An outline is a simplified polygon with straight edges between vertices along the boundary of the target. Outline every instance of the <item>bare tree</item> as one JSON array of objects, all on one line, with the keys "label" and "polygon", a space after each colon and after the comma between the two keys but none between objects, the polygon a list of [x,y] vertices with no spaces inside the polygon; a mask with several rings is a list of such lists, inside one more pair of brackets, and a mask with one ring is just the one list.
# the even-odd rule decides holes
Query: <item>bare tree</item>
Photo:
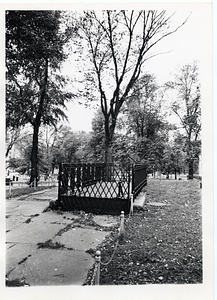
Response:
[{"label": "bare tree", "polygon": [[177,31],[187,20],[174,29],[170,29],[170,22],[173,15],[167,16],[165,11],[114,11],[109,10],[105,11],[88,11],[83,13],[79,20],[80,35],[81,39],[78,45],[84,49],[87,41],[89,55],[93,68],[86,73],[86,79],[92,86],[96,86],[99,94],[101,110],[104,116],[105,140],[105,163],[111,163],[111,148],[118,115],[123,104],[127,99],[132,88],[142,72],[142,68],[145,62],[156,55],[151,52],[152,48],[163,39]]}]

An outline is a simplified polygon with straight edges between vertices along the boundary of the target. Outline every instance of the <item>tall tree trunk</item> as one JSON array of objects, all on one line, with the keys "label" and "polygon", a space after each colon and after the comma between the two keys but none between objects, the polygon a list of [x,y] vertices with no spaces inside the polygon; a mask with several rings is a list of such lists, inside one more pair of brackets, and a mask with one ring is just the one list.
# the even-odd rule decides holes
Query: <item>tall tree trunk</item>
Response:
[{"label": "tall tree trunk", "polygon": [[111,179],[111,165],[113,161],[112,160],[112,144],[115,127],[115,122],[111,125],[113,126],[109,126],[109,122],[108,115],[105,119],[105,173],[105,180],[109,182]]},{"label": "tall tree trunk", "polygon": [[108,165],[112,163],[112,157],[111,144],[110,142],[106,142],[105,145],[105,164]]},{"label": "tall tree trunk", "polygon": [[115,118],[113,118],[112,123],[112,125],[109,124],[109,120],[108,115],[109,114],[105,115],[105,162],[106,166],[112,163],[112,152],[111,147],[112,149],[112,144],[116,122]]},{"label": "tall tree trunk", "polygon": [[48,78],[48,59],[46,58],[45,60],[44,81],[41,87],[39,106],[37,114],[33,123],[33,129],[34,127],[33,136],[33,141],[31,157],[31,168],[30,185],[36,178],[36,185],[39,179],[38,166],[38,142],[39,128],[41,124],[41,120],[43,115],[44,103],[46,93]]},{"label": "tall tree trunk", "polygon": [[110,141],[106,141],[105,144],[105,173],[106,171],[105,176],[105,181],[110,181],[111,175],[111,170],[112,156],[111,147],[111,143]]},{"label": "tall tree trunk", "polygon": [[190,159],[188,169],[188,179],[193,179],[193,161],[194,160]]},{"label": "tall tree trunk", "polygon": [[36,186],[39,179],[38,166],[38,139],[39,129],[40,123],[36,123],[36,121],[34,125],[33,136],[33,142],[31,156],[31,169],[30,184],[34,182],[35,178],[36,180]]},{"label": "tall tree trunk", "polygon": [[191,131],[189,131],[188,138],[188,154],[187,152],[189,161],[188,166],[188,179],[193,179],[193,163],[191,149],[192,148],[191,145]]}]

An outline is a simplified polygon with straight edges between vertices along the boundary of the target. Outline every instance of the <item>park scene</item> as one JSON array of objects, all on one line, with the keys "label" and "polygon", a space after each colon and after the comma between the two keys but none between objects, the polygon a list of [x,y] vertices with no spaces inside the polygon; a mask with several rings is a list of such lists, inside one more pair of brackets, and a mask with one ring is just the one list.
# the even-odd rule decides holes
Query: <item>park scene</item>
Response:
[{"label": "park scene", "polygon": [[[202,192],[203,188],[202,165],[202,128],[200,51],[192,51],[197,36],[193,29],[199,13],[191,10],[176,12],[171,9],[164,10],[5,10],[5,58],[6,80],[5,120],[6,124],[5,145],[5,214],[6,232],[5,287],[17,287],[74,285],[83,286],[102,285],[203,284],[203,243]],[[176,48],[176,36],[178,41],[187,31],[186,42],[181,50],[180,59],[171,50]]]}]

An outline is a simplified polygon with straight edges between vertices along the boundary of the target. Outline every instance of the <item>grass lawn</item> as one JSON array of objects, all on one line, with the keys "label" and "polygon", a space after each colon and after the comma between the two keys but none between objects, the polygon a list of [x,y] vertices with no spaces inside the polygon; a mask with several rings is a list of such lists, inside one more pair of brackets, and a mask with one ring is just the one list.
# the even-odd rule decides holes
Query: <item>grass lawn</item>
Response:
[{"label": "grass lawn", "polygon": [[[114,256],[109,264],[100,266],[100,285],[110,285],[161,284],[183,284],[202,283],[202,208],[201,191],[198,180],[191,180],[187,181],[183,180],[148,179],[146,202],[144,209],[134,211],[133,216],[125,218],[125,234],[124,239],[117,244],[118,228],[114,229],[111,233],[97,249],[101,251],[101,260],[103,264],[109,261],[114,253]],[[168,205],[163,206],[153,206],[146,204],[150,202],[160,202]],[[85,284],[90,284],[92,278],[93,270],[92,268],[89,273]]]}]

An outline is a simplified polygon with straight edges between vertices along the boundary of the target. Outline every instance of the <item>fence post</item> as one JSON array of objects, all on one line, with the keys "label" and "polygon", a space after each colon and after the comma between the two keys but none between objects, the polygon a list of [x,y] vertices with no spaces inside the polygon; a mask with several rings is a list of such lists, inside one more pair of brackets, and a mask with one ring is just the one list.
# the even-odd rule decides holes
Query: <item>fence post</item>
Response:
[{"label": "fence post", "polygon": [[131,192],[134,193],[135,187],[135,167],[136,166],[132,165],[132,188]]},{"label": "fence post", "polygon": [[132,192],[130,199],[131,204],[130,211],[130,215],[133,215],[133,210],[134,196]]},{"label": "fence post", "polygon": [[121,220],[120,223],[120,227],[119,238],[122,239],[124,238],[124,211],[121,211],[121,217],[120,215]]},{"label": "fence post", "polygon": [[96,265],[97,263],[97,269],[95,279],[95,285],[100,285],[100,267],[101,255],[101,251],[97,250],[99,251],[96,251],[95,260]]}]

